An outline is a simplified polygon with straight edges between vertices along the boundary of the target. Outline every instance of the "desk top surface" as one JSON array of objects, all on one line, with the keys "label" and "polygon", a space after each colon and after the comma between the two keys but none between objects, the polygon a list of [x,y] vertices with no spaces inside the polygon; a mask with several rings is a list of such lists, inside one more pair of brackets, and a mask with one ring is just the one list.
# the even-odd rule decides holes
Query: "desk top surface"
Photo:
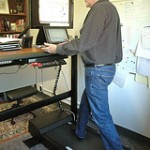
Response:
[{"label": "desk top surface", "polygon": [[12,60],[23,59],[37,57],[48,56],[52,56],[57,54],[49,54],[45,52],[43,52],[41,48],[25,48],[20,50],[6,51],[0,51],[0,61]]}]

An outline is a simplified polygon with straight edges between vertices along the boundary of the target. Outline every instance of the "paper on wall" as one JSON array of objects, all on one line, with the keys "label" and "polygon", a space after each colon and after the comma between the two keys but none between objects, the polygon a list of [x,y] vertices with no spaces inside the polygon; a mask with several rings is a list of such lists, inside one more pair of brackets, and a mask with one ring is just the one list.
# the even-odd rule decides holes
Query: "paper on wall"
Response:
[{"label": "paper on wall", "polygon": [[150,49],[144,49],[142,46],[141,41],[140,39],[137,47],[136,54],[134,54],[138,57],[145,58],[146,59],[150,59]]},{"label": "paper on wall", "polygon": [[150,59],[140,58],[140,56],[137,60],[137,68],[136,66],[137,73],[138,73],[145,76],[150,76]]},{"label": "paper on wall", "polygon": [[116,68],[116,73],[114,77],[113,82],[119,86],[120,87],[124,87],[125,86],[128,73],[125,69]]},{"label": "paper on wall", "polygon": [[147,26],[143,28],[142,33],[142,48],[145,49],[149,49],[150,51],[150,26]]},{"label": "paper on wall", "polygon": [[147,85],[148,84],[148,80],[147,77],[136,73],[135,80],[137,82]]}]

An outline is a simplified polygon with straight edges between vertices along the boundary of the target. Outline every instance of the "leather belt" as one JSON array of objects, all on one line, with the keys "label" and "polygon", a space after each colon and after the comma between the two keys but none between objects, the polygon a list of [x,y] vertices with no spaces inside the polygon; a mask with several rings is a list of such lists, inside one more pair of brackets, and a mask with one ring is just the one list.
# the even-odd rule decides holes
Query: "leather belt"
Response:
[{"label": "leather belt", "polygon": [[85,67],[92,67],[105,66],[109,66],[113,65],[113,63],[111,64],[85,64]]}]

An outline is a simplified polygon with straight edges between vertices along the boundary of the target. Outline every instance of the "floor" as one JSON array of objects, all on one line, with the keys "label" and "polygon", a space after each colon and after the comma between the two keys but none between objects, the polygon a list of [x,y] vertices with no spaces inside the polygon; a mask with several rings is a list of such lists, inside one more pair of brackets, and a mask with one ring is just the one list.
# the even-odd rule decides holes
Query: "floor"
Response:
[{"label": "floor", "polygon": [[[138,135],[134,135],[136,134],[128,133],[121,130],[123,129],[119,129],[118,131],[122,141],[125,146],[128,147],[126,150],[150,150],[150,139],[144,138],[145,137],[141,137]],[[30,133],[27,133],[23,135],[8,141],[1,144],[0,145],[0,150],[29,150],[29,148],[25,145],[23,141],[24,141],[31,138],[32,136],[31,137]],[[30,148],[30,150],[48,150],[44,145],[40,144],[39,144],[37,145],[36,145]]]},{"label": "floor", "polygon": [[[30,133],[27,133],[23,135],[8,141],[4,143],[0,144],[0,150],[29,150],[29,149],[24,143],[23,141],[28,139],[32,137],[31,136]],[[48,150],[46,147],[41,144],[39,144],[35,146],[31,148],[30,149],[31,150]]]}]

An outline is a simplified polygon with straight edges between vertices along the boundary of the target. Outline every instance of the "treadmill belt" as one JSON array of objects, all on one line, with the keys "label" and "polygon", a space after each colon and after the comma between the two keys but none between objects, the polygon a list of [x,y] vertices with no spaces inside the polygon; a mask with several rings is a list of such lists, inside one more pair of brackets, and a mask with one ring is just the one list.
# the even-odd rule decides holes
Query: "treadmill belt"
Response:
[{"label": "treadmill belt", "polygon": [[81,142],[74,136],[72,126],[72,125],[68,123],[59,127],[47,132],[41,136],[43,137],[45,146],[49,148],[51,150],[85,150],[104,150],[104,149],[100,136],[97,134],[96,134],[90,130],[88,130],[87,138]]}]

